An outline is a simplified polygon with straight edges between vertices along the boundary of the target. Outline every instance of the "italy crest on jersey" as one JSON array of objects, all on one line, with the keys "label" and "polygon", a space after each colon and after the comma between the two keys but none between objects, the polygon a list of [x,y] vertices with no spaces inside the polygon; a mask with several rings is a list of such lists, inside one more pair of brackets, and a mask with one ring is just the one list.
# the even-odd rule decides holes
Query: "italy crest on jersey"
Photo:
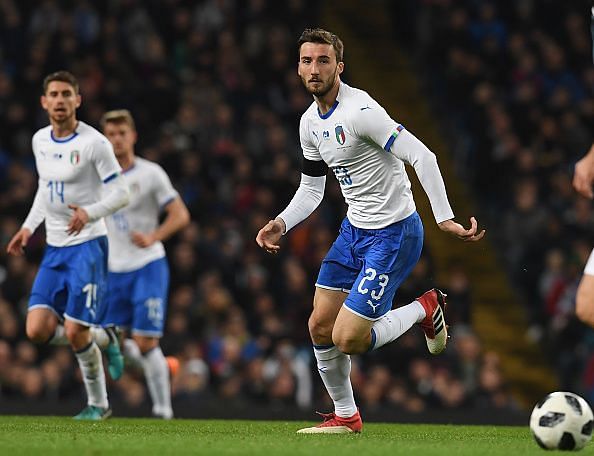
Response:
[{"label": "italy crest on jersey", "polygon": [[337,125],[335,128],[335,132],[337,141],[340,145],[343,145],[344,144],[346,139],[344,131],[342,126],[341,125]]},{"label": "italy crest on jersey", "polygon": [[80,154],[78,150],[72,150],[70,156],[70,161],[72,165],[77,165],[80,161]]}]

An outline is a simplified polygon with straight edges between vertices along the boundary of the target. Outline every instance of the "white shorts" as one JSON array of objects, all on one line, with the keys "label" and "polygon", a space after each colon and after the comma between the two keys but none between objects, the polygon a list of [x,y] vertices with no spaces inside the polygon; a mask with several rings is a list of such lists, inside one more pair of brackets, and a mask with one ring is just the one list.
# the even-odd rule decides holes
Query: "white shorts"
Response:
[{"label": "white shorts", "polygon": [[586,264],[584,271],[584,274],[589,275],[593,275],[594,277],[594,249],[593,249]]}]

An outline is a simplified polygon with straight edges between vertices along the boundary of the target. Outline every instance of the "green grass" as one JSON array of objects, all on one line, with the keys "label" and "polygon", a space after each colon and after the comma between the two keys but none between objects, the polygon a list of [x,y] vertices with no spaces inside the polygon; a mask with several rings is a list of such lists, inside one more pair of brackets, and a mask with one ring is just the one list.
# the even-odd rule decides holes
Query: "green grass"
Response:
[{"label": "green grass", "polygon": [[[113,419],[103,422],[78,422],[62,417],[30,417],[0,416],[0,456],[29,455],[91,455],[112,454],[161,455],[178,454],[209,455],[310,455],[331,456],[412,455],[435,456],[541,455],[545,454],[534,442],[527,427],[430,425],[367,423],[361,435],[296,435],[295,430],[311,423],[274,421],[189,420]],[[590,445],[581,454],[594,453],[594,445]]]}]

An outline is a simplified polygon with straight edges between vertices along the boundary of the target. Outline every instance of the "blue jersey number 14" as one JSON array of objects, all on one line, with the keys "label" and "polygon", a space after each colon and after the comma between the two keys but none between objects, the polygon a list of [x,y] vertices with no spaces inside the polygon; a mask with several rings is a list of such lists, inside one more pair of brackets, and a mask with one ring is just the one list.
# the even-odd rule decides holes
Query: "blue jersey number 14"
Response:
[{"label": "blue jersey number 14", "polygon": [[57,203],[58,199],[62,203],[64,203],[64,181],[52,181],[50,180],[47,185],[50,190],[50,202],[53,203],[55,199]]}]

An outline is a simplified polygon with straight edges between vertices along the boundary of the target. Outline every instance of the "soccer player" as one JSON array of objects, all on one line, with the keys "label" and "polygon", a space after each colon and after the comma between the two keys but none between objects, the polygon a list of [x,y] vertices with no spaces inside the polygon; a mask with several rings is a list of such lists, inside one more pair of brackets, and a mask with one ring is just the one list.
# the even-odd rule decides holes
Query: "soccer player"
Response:
[{"label": "soccer player", "polygon": [[430,290],[408,305],[390,311],[395,292],[419,259],[423,242],[423,227],[415,206],[404,163],[412,164],[430,201],[435,219],[441,229],[465,241],[479,241],[484,235],[484,230],[478,233],[476,220],[472,216],[469,230],[455,222],[435,155],[411,133],[392,119],[380,105],[365,92],[342,83],[340,76],[343,70],[343,43],[335,34],[321,29],[305,29],[298,42],[299,48],[298,73],[306,89],[313,95],[314,101],[300,119],[300,140],[304,158],[300,185],[288,206],[257,233],[256,242],[269,253],[278,253],[280,237],[313,212],[322,200],[328,166],[332,169],[341,187],[348,209],[337,238],[322,263],[317,280],[309,328],[319,373],[335,407],[334,413],[323,414],[324,422],[315,427],[300,429],[298,433],[349,433],[362,431],[362,421],[354,399],[350,378],[350,355],[374,350],[396,339],[417,322],[424,331],[429,351],[435,355],[444,350],[447,342],[447,327],[444,319],[445,295],[437,289]]},{"label": "soccer player", "polygon": [[[124,340],[123,349],[126,359],[143,369],[153,404],[153,416],[169,419],[173,417],[168,364],[159,345],[159,340],[162,336],[166,311],[169,280],[169,270],[162,241],[167,239],[187,225],[190,220],[189,212],[162,168],[157,164],[135,155],[134,148],[137,137],[133,116],[126,110],[116,110],[105,113],[101,120],[103,132],[112,144],[117,158],[125,173],[130,189],[130,204],[107,218],[109,245],[109,287],[108,310],[105,322],[129,329],[133,338]],[[159,216],[163,210],[167,214],[160,225]]]},{"label": "soccer player", "polygon": [[81,104],[78,81],[70,72],[58,71],[47,76],[44,81],[41,105],[48,113],[50,125],[36,132],[31,141],[39,178],[37,191],[30,211],[21,228],[10,241],[7,247],[8,254],[22,255],[31,235],[40,224],[45,221],[47,247],[32,288],[26,321],[26,334],[35,343],[61,343],[65,337],[74,351],[80,367],[88,398],[88,405],[74,419],[99,420],[110,416],[101,351],[91,339],[89,327],[100,322],[104,311],[107,279],[107,230],[103,218],[126,205],[129,199],[129,193],[111,145],[105,137],[93,128],[76,118],[76,110]]},{"label": "soccer player", "polygon": [[[581,321],[594,328],[594,249],[593,249],[588,260],[576,294],[576,314]],[[594,197],[594,193],[592,188],[594,181],[594,144],[591,145],[589,152],[576,163],[574,171],[573,185],[576,191],[585,197],[592,200]],[[594,62],[594,7],[591,8],[591,29],[593,60]]]}]

